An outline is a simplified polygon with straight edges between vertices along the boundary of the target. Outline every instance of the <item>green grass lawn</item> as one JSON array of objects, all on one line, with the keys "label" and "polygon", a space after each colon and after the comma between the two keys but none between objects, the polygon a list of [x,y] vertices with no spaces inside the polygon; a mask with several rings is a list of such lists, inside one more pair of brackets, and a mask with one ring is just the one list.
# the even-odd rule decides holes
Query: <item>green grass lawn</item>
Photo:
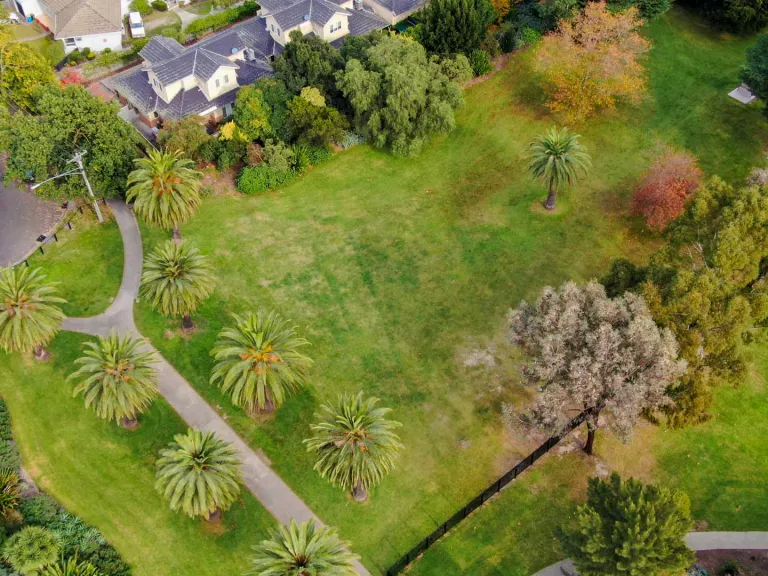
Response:
[{"label": "green grass lawn", "polygon": [[184,7],[184,10],[199,15],[206,15],[210,13],[212,9],[213,5],[210,0],[207,0],[202,2],[198,2]]},{"label": "green grass lawn", "polygon": [[173,513],[154,489],[155,454],[178,433],[187,428],[173,410],[161,399],[154,402],[150,411],[140,418],[141,427],[132,433],[100,420],[84,408],[82,398],[72,398],[72,384],[65,381],[86,337],[62,332],[51,345],[52,359],[47,363],[37,364],[28,358],[0,352],[0,392],[10,409],[15,437],[23,456],[23,464],[39,485],[69,510],[100,530],[133,567],[135,576],[203,576],[240,575],[247,569],[252,546],[264,538],[273,519],[248,492],[225,515],[221,525],[217,527]]},{"label": "green grass lawn", "polygon": [[105,311],[117,293],[122,278],[123,256],[122,240],[117,225],[113,220],[99,225],[89,211],[82,215],[77,215],[73,222],[74,231],[64,228],[58,234],[59,241],[49,243],[44,246],[45,254],[36,253],[29,258],[30,268],[42,267],[49,281],[57,282],[59,295],[68,301],[62,307],[67,316],[91,316]]},{"label": "green grass lawn", "polygon": [[[499,403],[518,399],[514,368],[494,375],[467,366],[478,349],[502,359],[506,354],[501,337],[506,311],[522,298],[533,298],[545,284],[587,279],[604,272],[614,256],[629,255],[642,260],[656,241],[627,216],[628,195],[660,142],[686,147],[701,157],[704,170],[736,182],[761,160],[761,143],[768,134],[760,111],[727,99],[749,42],[715,38],[680,9],[653,25],[650,34],[656,46],[649,59],[649,99],[639,110],[619,110],[577,128],[595,160],[592,175],[562,197],[558,215],[544,215],[538,205],[545,192],[525,174],[525,149],[532,137],[558,122],[543,109],[543,97],[530,71],[531,53],[514,58],[502,73],[468,91],[466,105],[458,114],[456,131],[435,141],[418,159],[401,159],[362,146],[340,155],[282,191],[261,197],[210,198],[182,233],[214,259],[218,288],[197,316],[199,330],[190,340],[173,335],[179,322],[166,320],[142,305],[137,308],[139,327],[253,446],[265,452],[278,472],[327,523],[338,525],[371,569],[384,569],[527,452],[528,444],[505,433],[498,415]],[[272,308],[291,318],[313,345],[312,387],[268,419],[250,420],[207,382],[212,363],[207,354],[231,312]],[[301,444],[318,403],[360,389],[381,397],[401,423],[405,449],[397,469],[364,505],[356,505],[317,476]],[[556,494],[528,500],[534,508],[519,520],[541,522],[541,536],[532,549],[511,535],[494,542],[502,571],[525,562],[546,562],[553,553],[545,546],[555,512],[567,505]],[[144,230],[147,250],[166,234]],[[479,564],[471,573],[485,573]]]}]

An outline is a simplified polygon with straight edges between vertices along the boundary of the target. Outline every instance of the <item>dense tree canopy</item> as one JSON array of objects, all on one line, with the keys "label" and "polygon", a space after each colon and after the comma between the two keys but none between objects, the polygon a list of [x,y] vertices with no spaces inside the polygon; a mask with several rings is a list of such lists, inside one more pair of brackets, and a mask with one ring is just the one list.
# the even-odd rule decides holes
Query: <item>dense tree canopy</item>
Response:
[{"label": "dense tree canopy", "polygon": [[757,186],[736,189],[717,178],[699,189],[681,217],[671,223],[668,232],[669,244],[653,255],[648,267],[640,268],[626,261],[615,262],[605,282],[610,293],[618,294],[630,289],[643,294],[656,321],[674,333],[680,346],[681,355],[688,363],[688,373],[667,392],[675,402],[665,410],[673,424],[682,425],[707,419],[713,385],[720,383],[739,383],[746,374],[746,344],[759,334],[761,325],[768,319],[768,293],[762,264],[768,253],[768,191]]},{"label": "dense tree canopy", "polygon": [[198,116],[193,115],[179,121],[166,121],[158,134],[158,141],[162,147],[171,152],[179,152],[186,157],[198,161],[202,160],[201,147],[211,140],[212,137],[206,131],[203,119]]},{"label": "dense tree canopy", "polygon": [[700,9],[703,15],[716,25],[726,30],[734,32],[747,32],[759,30],[768,24],[768,4],[763,0],[688,0],[692,7]]},{"label": "dense tree canopy", "polygon": [[250,140],[265,139],[273,134],[273,130],[270,124],[271,108],[265,101],[264,94],[255,84],[241,87],[236,97],[234,109],[234,121],[237,126]]},{"label": "dense tree canopy", "polygon": [[318,146],[327,146],[336,141],[340,141],[348,124],[347,120],[335,108],[326,105],[325,99],[315,87],[305,87],[300,94],[289,102],[285,126],[285,134],[288,140],[295,141],[301,144],[306,144]]},{"label": "dense tree canopy", "polygon": [[685,363],[677,360],[678,348],[671,331],[657,327],[643,298],[632,293],[610,299],[602,286],[594,281],[583,287],[569,281],[558,290],[547,287],[535,305],[524,302],[510,314],[510,339],[533,359],[523,370],[532,385],[542,386],[542,393],[533,411],[534,421],[547,431],[560,431],[568,421],[567,409],[575,407],[590,411],[587,420],[589,434],[585,451],[591,454],[599,417],[604,408],[612,414],[609,427],[623,439],[629,437],[638,418],[645,411],[659,408],[665,402],[665,390],[685,372]]},{"label": "dense tree canopy", "polygon": [[276,59],[274,66],[277,79],[281,80],[290,91],[297,94],[306,86],[314,86],[320,89],[325,95],[329,96],[335,92],[334,74],[342,65],[342,60],[338,50],[322,39],[314,35],[310,36],[303,36],[298,30],[290,33],[290,41],[285,47],[280,57]]},{"label": "dense tree canopy", "polygon": [[638,10],[639,15],[644,21],[649,21],[659,17],[671,8],[673,0],[608,0],[608,4],[613,10],[617,9],[622,10],[634,7]]},{"label": "dense tree canopy", "polygon": [[[748,85],[751,91],[764,102],[768,102],[768,35],[764,34],[757,37],[756,43],[747,51],[746,62],[741,71],[740,77],[743,82]],[[764,113],[768,115],[768,107],[764,109]]]},{"label": "dense tree canopy", "polygon": [[445,55],[460,53],[467,55],[480,48],[485,36],[488,25],[492,23],[496,15],[488,0],[431,0],[423,11],[422,20],[421,42],[428,51],[436,54]]},{"label": "dense tree canopy", "polygon": [[455,126],[454,109],[463,103],[463,95],[458,84],[447,77],[439,62],[429,59],[423,46],[415,42],[397,37],[386,37],[365,51],[366,59],[362,61],[353,58],[347,62],[344,70],[338,74],[338,86],[354,111],[355,122],[359,131],[379,147],[390,146],[395,154],[408,155],[418,154],[431,134],[450,132]]},{"label": "dense tree canopy", "polygon": [[571,20],[562,20],[557,31],[544,37],[538,59],[538,67],[545,77],[550,109],[562,113],[571,121],[582,121],[600,110],[613,108],[618,102],[637,103],[644,94],[646,85],[643,67],[640,58],[650,47],[649,42],[636,31],[642,23],[635,7],[619,13],[610,11],[604,2],[588,3],[583,13]]},{"label": "dense tree canopy", "polygon": [[559,539],[563,550],[574,562],[579,574],[583,576],[659,576],[669,574],[682,574],[695,558],[693,552],[685,545],[684,538],[693,525],[688,498],[685,494],[655,485],[645,485],[632,478],[623,482],[615,472],[609,479],[590,478],[586,503],[578,507],[575,522],[561,531]]},{"label": "dense tree canopy", "polygon": [[[70,85],[64,88],[48,86],[35,93],[33,104],[39,115],[14,114],[8,119],[5,136],[9,157],[6,178],[25,179],[33,176],[39,181],[71,169],[73,164],[66,164],[77,150],[87,149],[83,162],[95,195],[99,197],[113,197],[125,191],[127,178],[138,155],[138,134],[134,128],[117,116],[118,108],[115,103],[106,103],[89,93],[81,85]],[[42,195],[74,197],[87,193],[81,176],[75,176],[59,179],[38,189]]]},{"label": "dense tree canopy", "polygon": [[[53,69],[45,58],[26,44],[22,42],[15,41],[9,24],[0,24],[0,93],[5,103],[11,103],[24,109],[28,110],[34,106],[33,93],[41,87],[55,84],[56,78]],[[7,17],[5,10],[0,9],[0,19]]]}]

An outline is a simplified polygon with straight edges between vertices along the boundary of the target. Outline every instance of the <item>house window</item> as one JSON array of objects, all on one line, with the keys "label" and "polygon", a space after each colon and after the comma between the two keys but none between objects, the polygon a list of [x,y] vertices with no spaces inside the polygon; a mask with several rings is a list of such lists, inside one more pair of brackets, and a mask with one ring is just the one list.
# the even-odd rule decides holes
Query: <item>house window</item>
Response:
[{"label": "house window", "polygon": [[273,32],[275,31],[275,27],[274,24],[275,23],[271,24],[271,31]]},{"label": "house window", "polygon": [[342,28],[342,24],[340,20],[339,22],[338,22],[334,24],[332,22],[330,29],[330,31],[331,33],[341,29]]},{"label": "house window", "polygon": [[229,79],[228,75],[224,75],[224,83],[227,84],[229,83]]},{"label": "house window", "polygon": [[217,88],[220,87],[220,83],[219,79],[216,79],[215,82],[215,84]]},{"label": "house window", "polygon": [[75,46],[75,39],[73,38],[66,38],[65,41],[65,45],[69,47]]},{"label": "house window", "polygon": [[75,41],[82,41],[82,37],[77,37],[76,36]]},{"label": "house window", "polygon": [[279,27],[277,29],[277,35],[279,36],[281,35],[281,31]]}]

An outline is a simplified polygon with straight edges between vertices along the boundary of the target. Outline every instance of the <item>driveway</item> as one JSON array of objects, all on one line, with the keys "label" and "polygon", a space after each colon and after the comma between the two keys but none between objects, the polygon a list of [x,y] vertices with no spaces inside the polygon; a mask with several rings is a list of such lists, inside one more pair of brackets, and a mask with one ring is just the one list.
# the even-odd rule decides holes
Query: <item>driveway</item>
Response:
[{"label": "driveway", "polygon": [[40,199],[33,193],[21,190],[12,184],[4,186],[0,174],[0,267],[15,263],[34,247],[38,236],[46,233],[58,222],[64,210],[57,203]]}]

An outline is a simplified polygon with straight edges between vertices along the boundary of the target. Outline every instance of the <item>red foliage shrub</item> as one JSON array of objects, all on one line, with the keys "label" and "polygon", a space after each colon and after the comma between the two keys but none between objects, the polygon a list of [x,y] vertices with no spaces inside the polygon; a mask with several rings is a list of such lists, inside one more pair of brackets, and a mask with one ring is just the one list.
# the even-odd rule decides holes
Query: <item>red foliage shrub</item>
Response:
[{"label": "red foliage shrub", "polygon": [[696,158],[689,154],[670,150],[666,150],[652,164],[634,194],[632,200],[632,212],[643,216],[648,227],[657,231],[661,231],[675,218],[683,212],[686,202],[693,194],[700,184],[702,173],[698,166]]},{"label": "red foliage shrub", "polygon": [[61,86],[65,86],[71,84],[79,84],[84,85],[86,81],[85,80],[79,70],[75,70],[67,68],[65,68],[62,73],[60,81]]}]

